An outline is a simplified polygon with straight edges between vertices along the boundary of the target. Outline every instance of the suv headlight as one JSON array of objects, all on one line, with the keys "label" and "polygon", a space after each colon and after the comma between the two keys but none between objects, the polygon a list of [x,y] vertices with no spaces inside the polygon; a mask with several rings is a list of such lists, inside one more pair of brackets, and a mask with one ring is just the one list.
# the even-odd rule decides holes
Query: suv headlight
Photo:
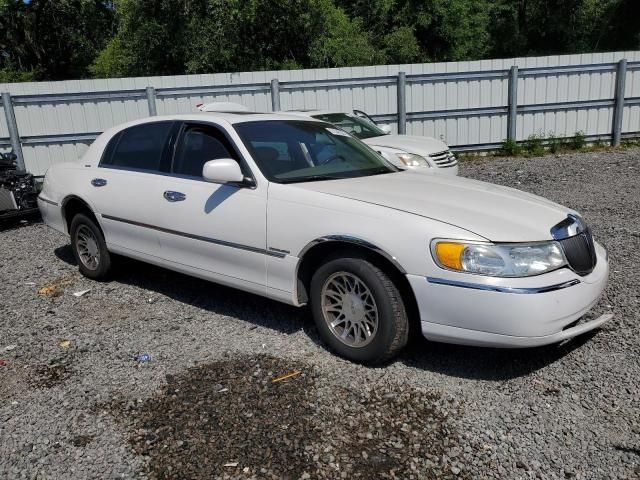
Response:
[{"label": "suv headlight", "polygon": [[568,263],[560,246],[556,241],[525,243],[489,244],[477,243],[468,243],[443,240],[433,241],[431,247],[432,255],[437,264],[442,268],[463,272],[500,277],[523,277],[536,275],[548,272],[564,266]]},{"label": "suv headlight", "polygon": [[431,166],[427,160],[422,156],[414,154],[408,153],[401,153],[396,155],[403,164],[409,167],[429,167]]}]

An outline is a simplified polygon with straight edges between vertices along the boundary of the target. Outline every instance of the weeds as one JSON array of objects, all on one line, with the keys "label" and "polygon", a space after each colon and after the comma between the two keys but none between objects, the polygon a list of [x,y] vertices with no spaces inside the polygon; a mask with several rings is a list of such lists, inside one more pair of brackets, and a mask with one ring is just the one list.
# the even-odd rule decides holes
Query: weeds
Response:
[{"label": "weeds", "polygon": [[528,155],[533,156],[541,156],[545,154],[544,140],[544,136],[541,134],[533,134],[528,137],[524,144],[524,147]]},{"label": "weeds", "polygon": [[498,155],[503,156],[516,156],[521,154],[521,148],[515,140],[511,139],[504,140],[498,153]]},{"label": "weeds", "polygon": [[[585,133],[582,131],[578,131],[571,137],[562,137],[556,136],[551,130],[545,138],[544,133],[532,134],[526,140],[520,143],[510,139],[504,140],[499,150],[495,152],[495,156],[517,156],[521,155],[532,156],[541,156],[547,153],[557,154],[558,153],[583,150],[587,146]],[[607,148],[607,145],[598,138],[589,148],[593,150],[597,150]],[[636,141],[628,141],[623,143],[622,148],[626,148],[626,146],[639,146],[640,142]]]},{"label": "weeds", "polygon": [[585,134],[584,131],[577,131],[574,136],[570,140],[570,145],[572,149],[576,150],[580,150],[584,148],[586,144]]}]

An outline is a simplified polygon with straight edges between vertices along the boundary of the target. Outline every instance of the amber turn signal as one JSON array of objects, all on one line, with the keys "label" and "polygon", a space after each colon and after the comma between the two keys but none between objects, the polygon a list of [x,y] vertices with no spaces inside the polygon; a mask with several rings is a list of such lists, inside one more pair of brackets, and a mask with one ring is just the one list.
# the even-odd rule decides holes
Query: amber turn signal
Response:
[{"label": "amber turn signal", "polygon": [[461,259],[461,254],[465,247],[464,244],[449,242],[438,242],[435,247],[435,254],[441,266],[456,270],[462,270]]}]

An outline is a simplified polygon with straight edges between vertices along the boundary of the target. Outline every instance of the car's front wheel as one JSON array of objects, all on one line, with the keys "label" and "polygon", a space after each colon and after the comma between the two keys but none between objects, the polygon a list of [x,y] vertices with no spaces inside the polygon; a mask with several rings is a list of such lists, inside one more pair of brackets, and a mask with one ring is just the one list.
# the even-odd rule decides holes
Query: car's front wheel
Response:
[{"label": "car's front wheel", "polygon": [[316,325],[321,335],[330,348],[343,357],[353,361],[369,364],[381,363],[393,357],[406,345],[408,338],[409,324],[405,307],[399,290],[388,275],[364,256],[355,252],[330,259],[316,270],[311,281],[311,307]]},{"label": "car's front wheel", "polygon": [[88,278],[99,280],[107,277],[111,269],[111,256],[107,248],[103,234],[93,219],[86,215],[82,214],[78,214],[73,217],[70,228],[71,244],[73,252],[81,273]]}]

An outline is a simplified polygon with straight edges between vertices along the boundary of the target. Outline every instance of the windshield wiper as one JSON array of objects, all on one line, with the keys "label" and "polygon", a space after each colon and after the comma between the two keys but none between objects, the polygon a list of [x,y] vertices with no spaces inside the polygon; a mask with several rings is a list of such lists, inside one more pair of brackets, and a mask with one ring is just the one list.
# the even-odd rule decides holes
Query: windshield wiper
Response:
[{"label": "windshield wiper", "polygon": [[378,175],[383,174],[394,173],[399,170],[390,170],[389,168],[385,167],[380,167],[367,173],[367,176]]},{"label": "windshield wiper", "polygon": [[344,179],[350,177],[344,177],[325,175],[310,175],[312,176],[299,177],[280,179],[278,180],[282,183],[299,183],[316,181],[331,180],[335,180]]}]

